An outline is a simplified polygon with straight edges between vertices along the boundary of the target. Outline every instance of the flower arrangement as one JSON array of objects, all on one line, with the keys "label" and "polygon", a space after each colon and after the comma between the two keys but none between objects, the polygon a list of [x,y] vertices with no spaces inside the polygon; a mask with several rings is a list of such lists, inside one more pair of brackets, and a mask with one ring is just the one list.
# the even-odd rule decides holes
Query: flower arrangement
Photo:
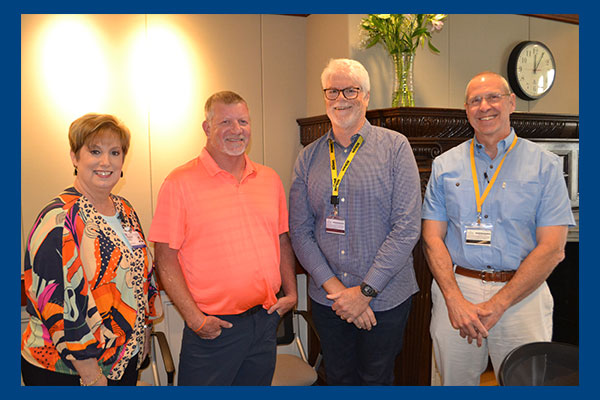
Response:
[{"label": "flower arrangement", "polygon": [[442,30],[443,24],[443,20],[448,16],[445,14],[369,14],[366,18],[362,19],[360,26],[362,30],[366,33],[363,43],[364,48],[369,48],[380,42],[381,42],[389,54],[410,53],[414,54],[419,44],[423,46],[426,38],[429,48],[436,53],[440,52],[431,42],[431,33]]},{"label": "flower arrangement", "polygon": [[392,58],[395,67],[394,88],[392,99],[392,106],[414,106],[413,85],[413,66],[415,53],[420,43],[423,47],[426,39],[430,49],[435,53],[439,53],[438,49],[431,43],[432,33],[440,31],[444,25],[443,20],[448,16],[445,14],[370,14],[361,20],[360,26],[363,37],[361,43],[362,47],[369,48],[379,43],[383,45]]}]

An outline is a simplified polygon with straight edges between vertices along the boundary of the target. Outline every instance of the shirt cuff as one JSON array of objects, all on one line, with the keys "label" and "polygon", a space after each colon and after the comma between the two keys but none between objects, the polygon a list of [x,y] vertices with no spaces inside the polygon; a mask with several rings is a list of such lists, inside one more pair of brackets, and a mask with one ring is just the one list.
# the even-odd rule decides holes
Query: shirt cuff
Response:
[{"label": "shirt cuff", "polygon": [[363,282],[372,287],[379,293],[381,293],[387,285],[391,278],[385,274],[379,271],[375,268],[371,268],[368,272],[366,276],[364,277]]},{"label": "shirt cuff", "polygon": [[313,279],[315,283],[318,287],[322,287],[325,282],[335,276],[335,275],[331,270],[329,266],[325,264],[321,264],[315,268],[307,269],[307,270]]}]

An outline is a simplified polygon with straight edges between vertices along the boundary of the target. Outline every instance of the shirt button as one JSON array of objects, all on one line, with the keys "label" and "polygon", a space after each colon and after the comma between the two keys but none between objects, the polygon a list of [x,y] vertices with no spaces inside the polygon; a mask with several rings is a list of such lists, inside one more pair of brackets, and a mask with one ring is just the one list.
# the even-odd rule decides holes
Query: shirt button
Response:
[{"label": "shirt button", "polygon": [[347,153],[349,151],[346,149],[345,148],[344,153]]},{"label": "shirt button", "polygon": [[458,187],[459,185],[460,187],[460,183],[458,181],[455,185]]},{"label": "shirt button", "polygon": [[341,198],[341,202],[345,202],[345,198]]},{"label": "shirt button", "polygon": [[487,267],[485,268],[492,269],[492,267],[488,265],[489,266],[485,266]]},{"label": "shirt button", "polygon": [[344,272],[343,275],[345,277],[347,277],[347,273]]},{"label": "shirt button", "polygon": [[484,218],[488,218],[488,215],[484,215]]},{"label": "shirt button", "polygon": [[490,169],[493,169],[494,166],[492,165],[490,165]]},{"label": "shirt button", "polygon": [[345,250],[341,250],[341,254],[344,255],[345,254]]}]

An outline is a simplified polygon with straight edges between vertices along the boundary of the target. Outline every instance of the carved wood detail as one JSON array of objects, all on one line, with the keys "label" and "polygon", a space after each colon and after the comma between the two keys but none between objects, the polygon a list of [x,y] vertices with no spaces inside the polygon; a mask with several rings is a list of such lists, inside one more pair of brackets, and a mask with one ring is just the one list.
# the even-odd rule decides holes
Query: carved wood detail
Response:
[{"label": "carved wood detail", "polygon": [[[401,107],[385,109],[368,110],[366,116],[371,124],[388,128],[402,133],[410,139],[414,137],[455,138],[461,138],[466,139],[472,137],[473,131],[467,120],[465,111],[460,109],[425,108],[419,107]],[[511,122],[520,137],[529,138],[579,138],[579,117],[574,115],[550,114],[514,112],[511,116]],[[326,115],[299,119],[301,143],[305,146],[326,133],[331,127],[329,120]]]}]

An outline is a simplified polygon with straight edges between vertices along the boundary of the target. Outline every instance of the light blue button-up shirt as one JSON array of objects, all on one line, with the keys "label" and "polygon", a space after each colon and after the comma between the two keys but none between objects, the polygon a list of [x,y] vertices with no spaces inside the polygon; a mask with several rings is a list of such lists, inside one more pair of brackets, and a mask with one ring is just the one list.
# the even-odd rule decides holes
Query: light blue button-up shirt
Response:
[{"label": "light blue button-up shirt", "polygon": [[559,157],[528,140],[520,138],[513,149],[507,156],[495,182],[482,206],[481,223],[493,225],[491,246],[465,245],[465,227],[477,221],[477,210],[469,155],[471,142],[475,140],[474,154],[480,193],[484,191],[513,140],[516,133],[512,129],[510,135],[498,143],[498,155],[492,160],[475,138],[467,141],[437,157],[434,161],[423,204],[422,219],[448,222],[445,243],[453,262],[457,265],[476,270],[484,270],[490,267],[499,270],[516,270],[524,259],[536,246],[536,228],[542,226],[575,225]]},{"label": "light blue button-up shirt", "polygon": [[376,289],[380,294],[369,303],[373,311],[384,311],[397,306],[418,291],[413,265],[412,250],[420,236],[421,191],[418,171],[412,150],[406,137],[397,132],[373,126],[367,120],[359,132],[352,137],[350,146],[344,147],[335,141],[335,155],[338,173],[359,135],[365,140],[351,163],[339,187],[339,217],[345,220],[346,235],[325,233],[325,221],[334,212],[330,201],[332,188],[328,140],[335,139],[331,131],[302,150],[296,162],[290,193],[290,235],[292,244],[299,261],[310,275],[309,294],[312,299],[321,304],[328,306],[332,304],[321,285],[335,275],[346,287],[358,286],[363,281]]}]

